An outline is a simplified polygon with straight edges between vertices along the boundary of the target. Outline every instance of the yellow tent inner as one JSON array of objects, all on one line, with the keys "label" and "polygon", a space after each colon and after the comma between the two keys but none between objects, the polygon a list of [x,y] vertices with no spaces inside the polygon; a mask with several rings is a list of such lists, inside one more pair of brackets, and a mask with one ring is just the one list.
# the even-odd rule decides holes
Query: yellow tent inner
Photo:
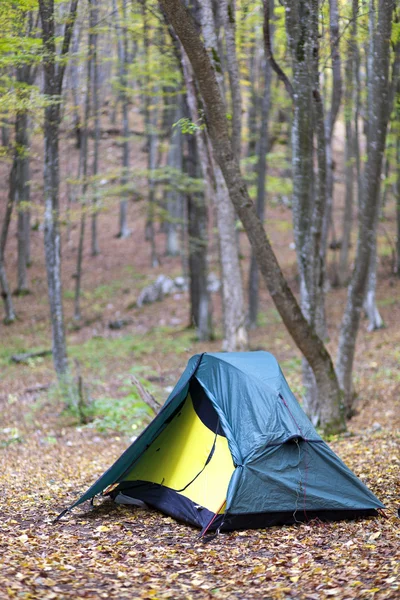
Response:
[{"label": "yellow tent inner", "polygon": [[[221,506],[226,498],[227,490],[234,468],[231,454],[226,438],[211,431],[196,414],[190,394],[188,394],[182,408],[143,454],[124,481],[145,481],[160,484],[176,491],[199,505],[204,507],[213,512],[224,512]],[[205,465],[215,442],[215,448],[211,460]]]}]

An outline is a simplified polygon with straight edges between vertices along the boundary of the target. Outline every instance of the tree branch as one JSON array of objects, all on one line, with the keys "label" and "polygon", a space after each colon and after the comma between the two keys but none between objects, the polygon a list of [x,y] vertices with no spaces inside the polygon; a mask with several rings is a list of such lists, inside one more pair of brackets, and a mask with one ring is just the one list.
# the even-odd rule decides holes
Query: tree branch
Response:
[{"label": "tree branch", "polygon": [[67,52],[68,53],[73,31],[74,26],[77,14],[78,2],[80,0],[71,0],[69,15],[68,16],[65,27],[63,40],[60,57],[61,61],[57,70],[57,86],[59,89],[59,94],[61,94],[62,83],[65,69],[67,64],[61,60],[66,56]]},{"label": "tree branch", "polygon": [[264,46],[265,54],[267,59],[270,63],[272,68],[276,73],[278,77],[283,83],[288,94],[293,101],[294,94],[293,87],[287,76],[278,64],[275,59],[272,50],[270,32],[270,8],[269,4],[270,0],[263,0],[264,10],[264,19],[263,26],[264,42]]}]

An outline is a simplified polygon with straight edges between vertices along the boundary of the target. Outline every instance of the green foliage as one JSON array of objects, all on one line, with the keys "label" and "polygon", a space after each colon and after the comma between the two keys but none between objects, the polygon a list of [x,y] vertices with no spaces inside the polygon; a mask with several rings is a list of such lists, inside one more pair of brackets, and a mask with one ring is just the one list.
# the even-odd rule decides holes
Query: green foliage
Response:
[{"label": "green foliage", "polygon": [[188,118],[182,118],[172,125],[175,128],[179,128],[183,134],[188,134],[192,135],[199,131],[203,130],[205,128],[205,124],[201,121],[195,122]]},{"label": "green foliage", "polygon": [[153,411],[142,401],[136,392],[132,391],[130,394],[118,399],[106,397],[98,398],[92,403],[88,409],[88,416],[91,420],[90,427],[94,428],[100,432],[119,432],[124,434],[131,435],[140,429],[151,420],[154,415]]}]

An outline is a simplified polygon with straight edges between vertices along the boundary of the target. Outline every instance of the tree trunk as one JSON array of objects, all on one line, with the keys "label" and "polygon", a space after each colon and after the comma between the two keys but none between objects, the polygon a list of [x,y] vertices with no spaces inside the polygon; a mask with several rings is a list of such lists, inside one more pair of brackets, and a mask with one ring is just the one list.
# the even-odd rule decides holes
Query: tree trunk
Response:
[{"label": "tree trunk", "polygon": [[[397,164],[396,183],[396,188],[395,186],[396,194],[396,209],[397,231],[397,235],[396,250],[397,248],[396,257],[396,269],[397,275],[400,279],[400,135],[398,132],[396,143]],[[400,117],[400,115],[397,116]]]},{"label": "tree trunk", "polygon": [[338,275],[338,279],[339,285],[343,286],[347,284],[348,276],[349,250],[350,250],[353,219],[354,187],[354,182],[356,151],[356,146],[359,142],[356,138],[357,132],[353,127],[354,117],[357,111],[357,96],[359,92],[357,88],[356,80],[357,41],[356,36],[357,30],[358,0],[353,0],[352,5],[352,22],[350,26],[346,48],[347,59],[345,65],[344,115],[345,127],[345,204],[344,209]]},{"label": "tree trunk", "polygon": [[256,83],[257,75],[256,44],[249,50],[251,53],[249,60],[249,76],[250,94],[249,105],[247,109],[247,115],[248,141],[246,153],[248,157],[252,157],[256,154],[256,150],[258,137],[258,96]]},{"label": "tree trunk", "polygon": [[[330,40],[332,71],[332,87],[330,109],[328,113],[326,127],[326,161],[327,165],[326,184],[326,200],[324,209],[321,246],[322,258],[324,265],[326,261],[326,252],[328,244],[329,231],[331,226],[334,197],[334,171],[333,148],[333,133],[341,102],[342,92],[341,61],[339,50],[340,35],[339,32],[339,19],[338,0],[329,0],[329,14]],[[318,11],[318,1],[315,1],[316,8]]]},{"label": "tree trunk", "polygon": [[100,104],[99,97],[100,87],[99,68],[98,45],[98,34],[96,30],[96,26],[98,21],[98,0],[91,0],[91,13],[93,22],[91,30],[92,42],[93,78],[92,96],[93,94],[94,134],[93,159],[92,169],[93,181],[92,190],[93,188],[92,204],[91,231],[91,255],[96,256],[100,253],[97,230],[97,216],[98,194],[98,183],[97,179],[99,167],[100,131]]},{"label": "tree trunk", "polygon": [[[166,226],[166,255],[173,256],[177,256],[181,253],[180,242],[180,231],[182,228],[182,195],[173,182],[176,177],[175,173],[182,172],[183,168],[182,153],[183,155],[182,140],[182,134],[179,128],[174,128],[171,133],[167,159],[167,165],[172,169],[171,174],[171,185],[166,194],[166,207],[168,216]],[[183,111],[178,102],[176,109],[174,122],[178,121]]]},{"label": "tree trunk", "polygon": [[389,67],[390,41],[394,0],[378,0],[378,12],[377,23],[373,33],[373,55],[371,59],[370,81],[368,86],[370,111],[367,138],[367,159],[364,175],[363,195],[359,217],[359,230],[355,266],[349,287],[346,307],[341,326],[337,365],[337,371],[340,384],[345,393],[346,410],[351,413],[353,401],[352,374],[356,341],[369,270],[370,261],[376,235],[376,227],[379,214],[379,195],[382,164],[385,145],[387,124],[389,116]]},{"label": "tree trunk", "polygon": [[[265,73],[264,92],[262,100],[260,136],[258,147],[257,182],[257,190],[256,207],[257,213],[262,223],[264,222],[266,185],[267,159],[267,154],[269,143],[268,123],[270,110],[270,95],[272,72],[270,63],[267,59],[265,62]],[[254,251],[252,249],[251,256],[249,279],[249,312],[248,319],[250,328],[255,328],[257,323],[259,300],[259,269]]]},{"label": "tree trunk", "polygon": [[89,127],[89,123],[91,108],[91,95],[93,84],[93,29],[95,26],[95,16],[92,4],[92,0],[89,0],[89,31],[87,51],[87,64],[86,87],[83,126],[81,138],[80,157],[79,171],[82,178],[81,193],[81,213],[76,272],[75,287],[74,310],[74,321],[80,321],[81,317],[80,298],[81,294],[82,270],[84,243],[86,224],[86,214],[88,183],[88,157]]},{"label": "tree trunk", "polygon": [[[372,331],[380,329],[384,326],[383,320],[378,310],[376,298],[377,274],[377,263],[378,259],[377,250],[377,230],[375,234],[371,251],[367,287],[364,302],[364,310],[368,318],[368,331]],[[391,115],[394,106],[395,92],[398,84],[400,63],[400,43],[396,42],[394,49],[394,56],[392,68],[392,74],[391,83],[389,87],[388,114]],[[381,216],[384,205],[387,186],[385,186],[384,190],[379,192],[378,205],[378,221]],[[386,157],[384,175],[384,180],[388,179],[389,171],[389,160],[387,155]],[[376,222],[376,230],[378,226]]]},{"label": "tree trunk", "polygon": [[43,60],[44,78],[44,93],[52,102],[45,108],[44,129],[45,146],[44,155],[44,201],[45,205],[44,222],[44,234],[45,254],[51,322],[52,326],[52,352],[55,369],[60,381],[64,381],[68,370],[62,299],[61,270],[61,244],[59,226],[59,151],[60,99],[65,68],[65,56],[68,52],[77,11],[78,0],[71,0],[69,14],[66,22],[61,49],[61,60],[58,60],[55,42],[55,23],[54,0],[39,0],[39,9],[42,25],[42,38],[45,51]]},{"label": "tree trunk", "polygon": [[[325,325],[324,296],[325,254],[323,246],[323,223],[327,208],[327,172],[326,135],[322,101],[320,93],[319,73],[318,20],[318,2],[300,1],[291,4],[291,10],[286,12],[286,25],[293,66],[293,99],[294,107],[292,131],[293,207],[294,232],[300,279],[301,306],[304,315],[321,339],[326,336]],[[306,358],[303,362],[303,378],[306,392],[304,398],[304,409],[314,423],[318,423],[325,399],[319,396],[319,391],[309,363]],[[316,138],[317,152],[317,171],[314,175],[314,134]]]},{"label": "tree trunk", "polygon": [[237,58],[235,37],[236,29],[236,0],[219,0],[219,8],[225,33],[226,58],[227,68],[229,76],[232,111],[232,142],[234,151],[238,161],[240,161],[241,151],[242,112],[242,104],[240,78],[239,67]]},{"label": "tree trunk", "polygon": [[[221,267],[223,317],[224,331],[223,350],[228,351],[242,350],[247,349],[248,343],[243,289],[235,227],[235,209],[230,201],[228,189],[218,161],[211,157],[214,174],[216,190],[216,200],[217,224],[219,239],[219,248]],[[214,67],[220,90],[223,95],[223,79],[220,67],[221,58],[219,52],[214,18],[211,0],[205,0],[201,5],[201,20],[203,36],[210,55],[214,63]],[[234,149],[237,162],[240,155],[240,142],[236,136],[236,145]],[[232,64],[236,61],[231,51],[230,60]],[[235,110],[238,110],[238,99],[235,100],[236,106]],[[233,72],[236,69],[231,64]],[[224,119],[226,122],[226,111]]]},{"label": "tree trunk", "polygon": [[[18,213],[17,225],[18,253],[17,286],[16,293],[22,295],[29,293],[27,271],[30,261],[30,158],[29,119],[28,106],[17,111],[15,123],[15,142],[14,161],[16,165],[16,177],[15,184],[16,206]],[[21,103],[29,105],[30,95],[30,87],[33,82],[35,72],[31,64],[26,64],[18,67],[16,73],[16,77],[18,84],[17,92],[20,97]],[[32,28],[28,20],[28,32]]]},{"label": "tree trunk", "polygon": [[348,274],[349,252],[351,241],[351,236],[353,217],[354,176],[353,149],[353,136],[351,115],[345,116],[345,128],[346,132],[345,145],[345,204],[344,208],[343,219],[341,243],[338,276],[339,285],[343,286],[347,284]]},{"label": "tree trunk", "polygon": [[30,233],[29,226],[30,222],[29,215],[30,189],[29,130],[28,115],[26,111],[16,114],[16,131],[15,140],[16,148],[14,161],[16,161],[16,186],[15,191],[17,203],[18,217],[17,227],[18,243],[18,263],[17,294],[22,295],[28,293],[27,268],[29,261],[29,237]]},{"label": "tree trunk", "polygon": [[[208,272],[207,249],[208,245],[207,230],[207,206],[205,200],[204,192],[190,192],[187,197],[188,209],[188,257],[190,280],[190,321],[196,327],[198,339],[202,341],[207,341],[211,339],[211,307],[209,293],[207,287]],[[195,136],[189,135],[187,139],[188,155],[187,168],[189,177],[199,178],[200,174],[197,147],[197,141]]]},{"label": "tree trunk", "polygon": [[[148,201],[148,208],[146,226],[146,239],[150,244],[151,252],[150,261],[153,268],[159,266],[159,261],[157,253],[156,244],[154,223],[155,211],[155,187],[154,172],[157,166],[157,159],[158,137],[157,131],[158,113],[154,105],[151,105],[150,84],[148,73],[150,68],[150,45],[148,15],[148,8],[146,4],[147,0],[141,0],[143,15],[143,38],[145,59],[145,67],[146,75],[144,79],[144,112],[145,130],[147,139]],[[153,94],[156,90],[152,90]]]},{"label": "tree trunk", "polygon": [[9,123],[7,117],[2,118],[1,133],[1,144],[3,148],[8,148],[8,147],[10,143],[10,128]]},{"label": "tree trunk", "polygon": [[128,202],[126,197],[129,180],[130,149],[129,144],[129,138],[130,134],[129,125],[129,107],[128,84],[128,48],[127,19],[127,0],[122,0],[122,20],[119,14],[116,0],[113,0],[113,5],[114,13],[117,13],[115,23],[117,36],[117,40],[119,71],[120,98],[122,107],[122,159],[121,194],[123,198],[120,202],[119,219],[119,230],[117,237],[124,239],[130,236],[127,218]]},{"label": "tree trunk", "polygon": [[240,168],[234,154],[229,136],[226,115],[226,109],[209,55],[200,39],[190,14],[180,0],[160,0],[161,5],[186,51],[195,73],[204,104],[208,129],[214,150],[216,159],[221,167],[231,200],[235,207],[255,252],[258,263],[268,289],[279,313],[297,345],[306,357],[313,370],[318,387],[320,398],[324,399],[320,420],[322,427],[327,431],[339,431],[344,429],[344,423],[341,412],[341,395],[331,359],[323,343],[303,315],[283,275],[259,217],[257,215],[240,172]]},{"label": "tree trunk", "polygon": [[16,315],[14,310],[11,292],[9,286],[4,262],[5,258],[5,251],[9,228],[9,226],[11,219],[15,196],[16,178],[16,162],[14,161],[11,168],[9,179],[9,195],[1,231],[0,240],[0,281],[1,295],[4,303],[5,313],[4,324],[10,324],[15,321]]},{"label": "tree trunk", "polygon": [[72,120],[76,143],[76,148],[80,150],[81,144],[81,122],[80,107],[81,103],[80,82],[80,74],[81,68],[79,64],[79,59],[78,52],[79,54],[80,33],[78,27],[75,27],[72,42],[72,49],[73,57],[70,63],[69,68],[72,102]]}]

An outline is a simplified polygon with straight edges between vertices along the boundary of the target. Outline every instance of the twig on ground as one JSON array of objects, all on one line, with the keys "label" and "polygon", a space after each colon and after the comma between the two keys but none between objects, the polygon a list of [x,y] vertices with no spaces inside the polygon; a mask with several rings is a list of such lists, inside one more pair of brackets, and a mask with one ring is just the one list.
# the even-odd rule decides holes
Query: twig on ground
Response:
[{"label": "twig on ground", "polygon": [[24,393],[29,394],[37,393],[39,392],[48,390],[50,388],[51,384],[50,383],[48,384],[39,384],[35,386],[29,387],[24,390]]},{"label": "twig on ground", "polygon": [[157,414],[160,410],[161,406],[151,393],[146,390],[138,379],[133,375],[131,375],[131,380],[133,384],[137,389],[140,396],[143,401]]},{"label": "twig on ground", "polygon": [[11,362],[14,362],[18,364],[24,364],[28,363],[29,359],[34,358],[36,358],[48,356],[52,354],[52,350],[42,350],[42,351],[22,353],[11,356]]}]

